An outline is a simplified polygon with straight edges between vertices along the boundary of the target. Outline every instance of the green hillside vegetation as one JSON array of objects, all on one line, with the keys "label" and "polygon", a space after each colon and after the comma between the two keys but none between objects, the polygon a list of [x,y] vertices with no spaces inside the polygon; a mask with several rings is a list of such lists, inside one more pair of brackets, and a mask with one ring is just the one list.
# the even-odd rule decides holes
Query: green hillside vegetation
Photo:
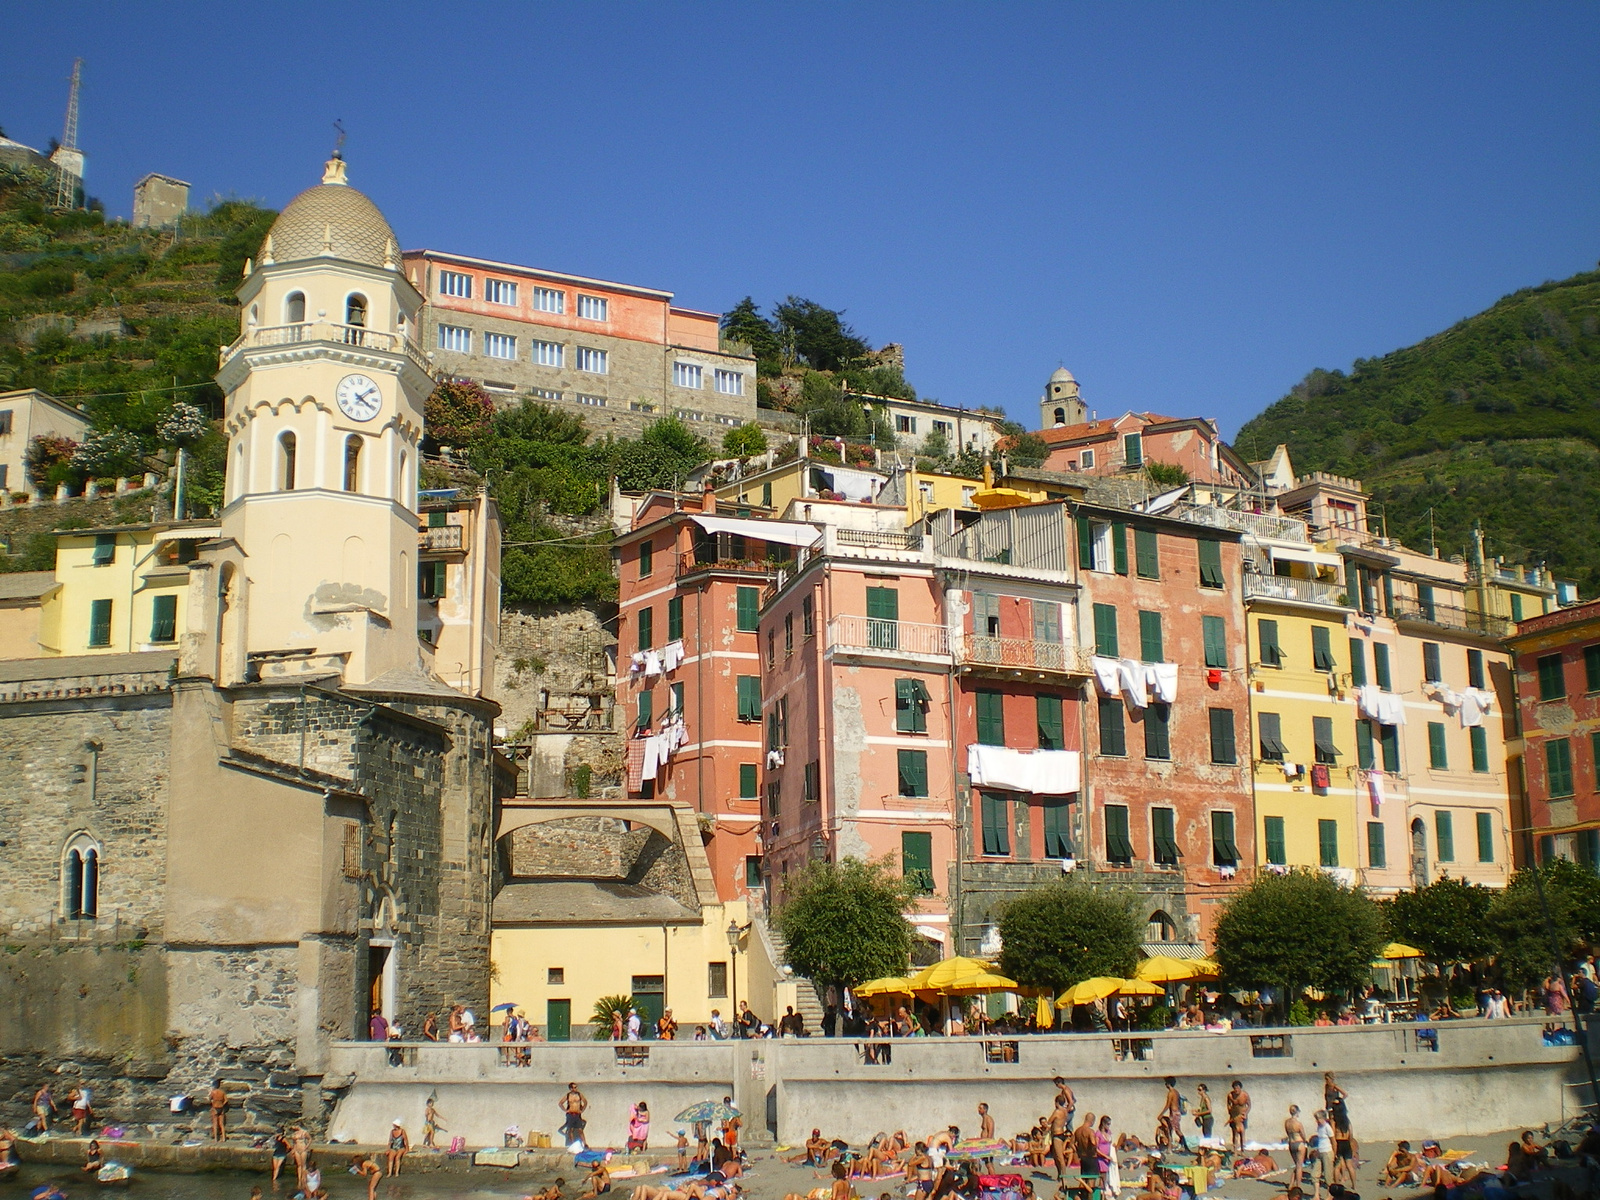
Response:
[{"label": "green hillside vegetation", "polygon": [[1558,577],[1576,580],[1587,595],[1600,588],[1600,270],[1518,291],[1440,334],[1379,358],[1358,360],[1349,373],[1318,369],[1241,429],[1236,445],[1252,459],[1266,458],[1276,443],[1287,443],[1297,471],[1325,470],[1365,480],[1391,535],[1418,549],[1429,545],[1430,510],[1437,545],[1443,554],[1465,553],[1475,521],[1483,523],[1489,552],[1520,562],[1545,562]]}]

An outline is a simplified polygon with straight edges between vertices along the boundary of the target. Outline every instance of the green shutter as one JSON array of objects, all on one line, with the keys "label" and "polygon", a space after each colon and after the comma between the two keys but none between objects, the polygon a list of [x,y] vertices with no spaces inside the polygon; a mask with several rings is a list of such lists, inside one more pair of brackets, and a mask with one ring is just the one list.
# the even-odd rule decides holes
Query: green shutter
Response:
[{"label": "green shutter", "polygon": [[1061,697],[1049,695],[1036,695],[1036,706],[1038,733],[1038,744],[1040,749],[1060,751],[1064,749],[1063,701]]},{"label": "green shutter", "polygon": [[1009,804],[1004,795],[983,791],[981,795],[981,816],[983,853],[993,855],[1010,855]]},{"label": "green shutter", "polygon": [[1133,861],[1134,855],[1129,830],[1129,816],[1127,807],[1122,805],[1107,805],[1104,810],[1104,817],[1107,857],[1108,861],[1125,864]]},{"label": "green shutter", "polygon": [[739,796],[744,799],[755,798],[759,796],[758,785],[758,768],[756,763],[740,763],[739,768]]},{"label": "green shutter", "polygon": [[1357,763],[1359,769],[1368,770],[1374,768],[1375,760],[1374,747],[1371,723],[1366,720],[1357,720],[1356,727]]},{"label": "green shutter", "polygon": [[1128,575],[1128,567],[1127,526],[1122,523],[1113,523],[1111,527],[1114,572],[1120,575]]},{"label": "green shutter", "polygon": [[677,597],[669,599],[667,607],[667,638],[669,642],[679,640],[683,637],[683,600]]},{"label": "green shutter", "polygon": [[1517,593],[1510,593],[1510,603],[1512,615],[1512,620],[1520,622],[1523,618],[1523,599],[1521,595]]},{"label": "green shutter", "polygon": [[1124,711],[1122,703],[1119,699],[1111,697],[1101,697],[1098,702],[1099,751],[1101,755],[1124,756],[1126,752],[1124,729]]},{"label": "green shutter", "polygon": [[1154,760],[1165,761],[1171,758],[1169,729],[1170,705],[1152,702],[1143,712],[1143,720],[1145,739],[1145,758]]},{"label": "green shutter", "polygon": [[1093,570],[1093,536],[1091,523],[1087,517],[1079,516],[1075,520],[1076,532],[1078,547],[1078,562],[1080,570]]},{"label": "green shutter", "polygon": [[1472,688],[1485,689],[1485,660],[1482,650],[1467,650],[1468,684]]},{"label": "green shutter", "polygon": [[1212,708],[1209,713],[1211,752],[1211,761],[1216,764],[1237,764],[1234,713],[1232,709]]},{"label": "green shutter", "polygon": [[1379,870],[1387,867],[1386,855],[1385,828],[1381,821],[1372,821],[1367,824],[1368,866]]},{"label": "green shutter", "polygon": [[1422,646],[1424,666],[1424,682],[1440,682],[1442,678],[1440,655],[1440,646],[1436,643],[1424,642]]},{"label": "green shutter", "polygon": [[762,489],[762,506],[769,509],[773,507],[773,497],[772,482],[763,482]]},{"label": "green shutter", "polygon": [[1208,668],[1224,668],[1228,667],[1226,628],[1225,620],[1221,617],[1208,615],[1202,617],[1202,623],[1205,663]]},{"label": "green shutter", "polygon": [[1326,867],[1335,867],[1339,865],[1338,846],[1338,826],[1335,820],[1318,820],[1319,856],[1320,865]]},{"label": "green shutter", "polygon": [[932,863],[932,834],[928,832],[904,831],[901,836],[902,844],[902,869],[904,877],[914,882],[919,893],[928,894],[934,890]]},{"label": "green shutter", "polygon": [[1318,671],[1332,671],[1336,669],[1336,665],[1331,648],[1330,628],[1314,624],[1312,631],[1313,668]]},{"label": "green shutter", "polygon": [[1124,454],[1124,465],[1128,467],[1138,467],[1143,465],[1142,450],[1142,436],[1138,433],[1125,434],[1123,438]]},{"label": "green shutter", "polygon": [[1429,722],[1427,727],[1430,759],[1430,767],[1435,770],[1448,770],[1448,765],[1444,723]]},{"label": "green shutter", "polygon": [[737,676],[736,680],[737,708],[737,719],[741,721],[759,721],[761,717],[761,681],[759,676]]},{"label": "green shutter", "polygon": [[1351,662],[1351,676],[1352,686],[1359,687],[1367,685],[1368,679],[1366,667],[1365,642],[1352,637],[1349,641],[1349,647]]},{"label": "green shutter", "polygon": [[90,627],[88,644],[92,647],[101,647],[110,645],[111,639],[112,599],[100,599],[91,601],[90,612]]},{"label": "green shutter", "polygon": [[640,543],[638,554],[638,576],[642,578],[647,577],[653,572],[653,545],[651,541],[646,540]]},{"label": "green shutter", "polygon": [[1479,863],[1491,863],[1495,861],[1494,850],[1494,832],[1492,815],[1487,812],[1477,812],[1475,816],[1477,855]]},{"label": "green shutter", "polygon": [[1177,866],[1181,856],[1175,835],[1175,810],[1164,807],[1154,807],[1149,810],[1151,819],[1152,848],[1155,862],[1162,865]]},{"label": "green shutter", "polygon": [[1382,691],[1392,691],[1392,680],[1390,668],[1390,647],[1384,643],[1373,643],[1375,682]]},{"label": "green shutter", "polygon": [[898,648],[898,592],[895,588],[867,587],[866,592],[866,603],[868,622],[868,643],[871,648],[893,650]]},{"label": "green shutter", "polygon": [[1336,765],[1340,753],[1335,744],[1333,732],[1333,719],[1329,717],[1313,717],[1313,742],[1315,762],[1327,765]]},{"label": "green shutter", "polygon": [[975,695],[977,740],[980,744],[995,745],[1005,745],[1003,703],[1003,693],[992,691],[977,691]]},{"label": "green shutter", "polygon": [[1283,655],[1278,638],[1278,624],[1276,620],[1266,619],[1258,619],[1257,626],[1259,661],[1262,665],[1282,666]]},{"label": "green shutter", "polygon": [[759,622],[760,592],[758,588],[753,587],[739,586],[736,593],[737,614],[736,621],[736,630],[749,632],[758,630]]},{"label": "green shutter", "polygon": [[897,732],[921,733],[926,732],[926,702],[930,699],[925,686],[920,679],[899,679],[895,681],[896,693],[896,728]]},{"label": "green shutter", "polygon": [[1162,620],[1161,613],[1142,609],[1139,613],[1139,620],[1142,661],[1149,663],[1165,662],[1164,655]]},{"label": "green shutter", "polygon": [[154,596],[152,607],[152,623],[150,637],[151,643],[166,643],[176,640],[176,616],[177,596],[172,594]]},{"label": "green shutter", "polygon": [[1095,603],[1093,607],[1093,615],[1095,642],[1095,653],[1102,656],[1116,658],[1120,657],[1117,624],[1117,610],[1114,605]]},{"label": "green shutter", "polygon": [[1139,577],[1147,579],[1159,579],[1159,569],[1158,540],[1155,530],[1135,528],[1134,534],[1135,546],[1136,572]]},{"label": "green shutter", "polygon": [[1437,811],[1435,815],[1436,850],[1438,862],[1454,862],[1453,819],[1452,813],[1448,811]]},{"label": "green shutter", "polygon": [[647,606],[639,610],[637,619],[638,633],[637,649],[642,652],[653,648],[653,609]]},{"label": "green shutter", "polygon": [[745,860],[745,883],[747,888],[758,888],[762,886],[762,858],[758,856],[747,856]]},{"label": "green shutter", "polygon": [[1216,810],[1211,813],[1213,864],[1222,867],[1237,867],[1239,856],[1235,838],[1235,814],[1229,811]]},{"label": "green shutter", "polygon": [[649,691],[640,692],[637,703],[637,718],[636,725],[641,728],[647,727],[653,722],[653,692]]},{"label": "green shutter", "polygon": [[1200,583],[1202,587],[1220,589],[1225,587],[1221,555],[1221,543],[1212,539],[1202,539],[1198,541]]},{"label": "green shutter", "polygon": [[1479,773],[1486,773],[1490,771],[1488,748],[1486,731],[1482,726],[1469,728],[1469,734],[1472,770]]},{"label": "green shutter", "polygon": [[926,797],[928,793],[927,770],[927,751],[902,749],[897,752],[900,795],[906,797]]},{"label": "green shutter", "polygon": [[1400,773],[1400,756],[1398,726],[1380,725],[1378,728],[1380,736],[1384,772],[1394,774]]},{"label": "green shutter", "polygon": [[1560,653],[1538,657],[1537,663],[1539,690],[1539,700],[1545,701],[1563,698],[1566,694],[1562,658]]},{"label": "green shutter", "polygon": [[1261,711],[1258,716],[1259,747],[1261,759],[1272,761],[1284,761],[1287,757],[1287,750],[1281,738],[1281,714]]},{"label": "green shutter", "polygon": [[1600,645],[1594,645],[1583,648],[1586,683],[1585,687],[1587,692],[1593,692],[1600,691]]},{"label": "green shutter", "polygon": [[1047,798],[1040,803],[1044,838],[1044,854],[1046,858],[1067,859],[1075,857],[1070,820],[1070,806],[1066,800],[1058,798]]},{"label": "green shutter", "polygon": [[1284,820],[1281,816],[1265,816],[1263,822],[1263,838],[1265,849],[1266,862],[1271,865],[1286,865],[1286,858]]},{"label": "green shutter", "polygon": [[1545,745],[1548,792],[1551,797],[1566,797],[1574,795],[1575,791],[1571,761],[1569,739],[1562,738],[1549,740]]}]

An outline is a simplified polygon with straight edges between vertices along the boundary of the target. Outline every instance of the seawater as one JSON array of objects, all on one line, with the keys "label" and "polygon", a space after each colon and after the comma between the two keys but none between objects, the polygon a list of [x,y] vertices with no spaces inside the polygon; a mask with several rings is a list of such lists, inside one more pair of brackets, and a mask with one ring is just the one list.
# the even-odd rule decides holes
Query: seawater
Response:
[{"label": "seawater", "polygon": [[[264,1200],[291,1200],[296,1191],[292,1173],[273,1190],[265,1173],[214,1171],[192,1174],[137,1169],[130,1184],[115,1187],[102,1185],[74,1170],[26,1163],[18,1176],[0,1184],[0,1200],[25,1200],[36,1187],[51,1181],[68,1194],[69,1200],[116,1200],[119,1196],[131,1200],[248,1200],[252,1187],[260,1186]],[[442,1173],[413,1174],[379,1181],[377,1200],[481,1200],[522,1197],[545,1186],[550,1180],[519,1174],[515,1179],[476,1175],[467,1177]],[[334,1200],[366,1200],[367,1182],[340,1170],[324,1174],[324,1188]]]}]

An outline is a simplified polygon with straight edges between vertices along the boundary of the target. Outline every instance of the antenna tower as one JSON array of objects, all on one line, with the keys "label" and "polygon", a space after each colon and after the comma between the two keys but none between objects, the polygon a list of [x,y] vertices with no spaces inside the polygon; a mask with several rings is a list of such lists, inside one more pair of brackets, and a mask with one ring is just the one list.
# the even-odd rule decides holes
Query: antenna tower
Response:
[{"label": "antenna tower", "polygon": [[79,118],[79,99],[82,59],[77,57],[74,62],[62,142],[52,157],[57,167],[57,191],[55,207],[59,209],[77,208],[77,193],[82,181],[82,157],[77,145]]}]

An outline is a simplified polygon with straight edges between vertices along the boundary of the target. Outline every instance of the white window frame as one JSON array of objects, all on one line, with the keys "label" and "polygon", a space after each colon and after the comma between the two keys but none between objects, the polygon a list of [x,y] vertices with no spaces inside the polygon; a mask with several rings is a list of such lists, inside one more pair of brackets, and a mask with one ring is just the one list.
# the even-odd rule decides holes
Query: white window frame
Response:
[{"label": "white window frame", "polygon": [[504,306],[515,307],[517,303],[517,282],[488,277],[484,281],[484,298],[486,302]]},{"label": "white window frame", "polygon": [[441,324],[438,328],[439,348],[447,351],[469,355],[472,351],[472,332],[469,328]]},{"label": "white window frame", "polygon": [[675,361],[673,365],[673,386],[694,390],[699,390],[703,389],[704,368],[699,364],[681,361]]},{"label": "white window frame", "polygon": [[1113,572],[1114,556],[1112,541],[1112,528],[1111,524],[1091,523],[1091,543],[1092,571],[1108,573]]},{"label": "white window frame", "polygon": [[549,401],[560,401],[564,397],[560,390],[535,387],[529,389],[529,395],[535,399]]},{"label": "white window frame", "polygon": [[1080,468],[1086,470],[1093,469],[1095,465],[1095,452],[1091,449],[1086,449],[1081,452],[1080,461]]},{"label": "white window frame", "polygon": [[540,286],[534,286],[532,290],[532,306],[535,311],[550,313],[561,315],[565,313],[565,292],[560,289],[551,288]]},{"label": "white window frame", "polygon": [[488,357],[506,360],[515,360],[517,356],[517,338],[512,335],[490,332],[486,332],[482,334],[483,354]]},{"label": "white window frame", "polygon": [[575,364],[577,370],[587,373],[605,375],[609,373],[609,358],[608,351],[602,349],[581,346],[576,349]]},{"label": "white window frame", "polygon": [[472,275],[462,272],[441,269],[439,273],[438,295],[471,300],[473,294]]},{"label": "white window frame", "polygon": [[916,416],[904,414],[896,414],[896,433],[916,434]]},{"label": "white window frame", "polygon": [[606,398],[582,393],[575,393],[573,397],[574,402],[587,406],[598,407],[607,407],[607,402]]},{"label": "white window frame", "polygon": [[743,372],[717,369],[713,372],[714,390],[720,394],[740,396],[744,395],[744,376]]},{"label": "white window frame", "polygon": [[536,339],[531,344],[531,360],[536,365],[559,369],[563,368],[565,363],[564,344]]},{"label": "white window frame", "polygon": [[604,323],[609,321],[609,300],[604,297],[578,293],[578,310],[577,315],[581,319]]}]

